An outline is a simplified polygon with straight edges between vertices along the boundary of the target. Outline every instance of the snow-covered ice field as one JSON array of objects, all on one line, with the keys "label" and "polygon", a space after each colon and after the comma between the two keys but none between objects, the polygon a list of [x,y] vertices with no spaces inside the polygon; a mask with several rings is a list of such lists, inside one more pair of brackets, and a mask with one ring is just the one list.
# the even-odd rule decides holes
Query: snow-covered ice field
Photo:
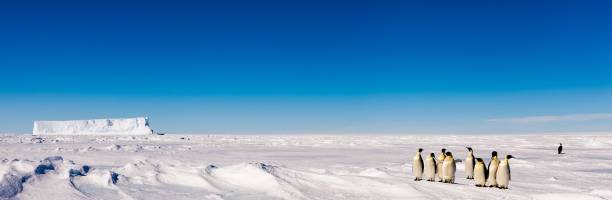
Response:
[{"label": "snow-covered ice field", "polygon": [[[39,138],[28,135],[0,135],[0,199],[248,199],[496,199],[612,199],[612,136],[376,136],[278,136],[170,135],[130,136],[46,136]],[[423,157],[431,152],[438,153],[443,146],[454,154],[455,158],[464,159],[467,154],[465,146],[474,147],[475,157],[482,157],[488,163],[491,150],[497,150],[501,156],[511,154],[517,158],[511,160],[512,178],[509,190],[474,187],[472,180],[465,180],[464,163],[458,163],[456,184],[421,181],[414,181],[411,172],[412,158],[418,148],[424,148]],[[556,155],[556,149],[559,142],[563,143],[566,154]]]}]

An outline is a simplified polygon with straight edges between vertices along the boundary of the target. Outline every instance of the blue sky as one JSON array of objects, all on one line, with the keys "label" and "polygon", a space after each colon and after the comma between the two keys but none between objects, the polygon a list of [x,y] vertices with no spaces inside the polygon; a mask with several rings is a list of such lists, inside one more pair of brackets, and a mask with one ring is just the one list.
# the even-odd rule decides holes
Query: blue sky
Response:
[{"label": "blue sky", "polygon": [[612,4],[608,1],[519,1],[507,2],[485,1],[218,1],[66,1],[41,1],[4,2],[0,10],[0,132],[30,132],[32,120],[54,120],[117,117],[150,116],[153,127],[161,131],[196,133],[504,133],[608,131],[612,130],[612,50]]}]

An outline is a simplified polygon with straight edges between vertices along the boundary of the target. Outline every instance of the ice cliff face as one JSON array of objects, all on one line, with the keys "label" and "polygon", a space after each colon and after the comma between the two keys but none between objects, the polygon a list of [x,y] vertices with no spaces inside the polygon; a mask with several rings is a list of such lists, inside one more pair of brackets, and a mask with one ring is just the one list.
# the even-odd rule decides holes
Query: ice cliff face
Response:
[{"label": "ice cliff face", "polygon": [[140,117],[136,118],[112,119],[72,120],[74,121],[34,121],[33,135],[141,135],[152,134],[153,130],[149,127],[148,118],[144,117]]}]

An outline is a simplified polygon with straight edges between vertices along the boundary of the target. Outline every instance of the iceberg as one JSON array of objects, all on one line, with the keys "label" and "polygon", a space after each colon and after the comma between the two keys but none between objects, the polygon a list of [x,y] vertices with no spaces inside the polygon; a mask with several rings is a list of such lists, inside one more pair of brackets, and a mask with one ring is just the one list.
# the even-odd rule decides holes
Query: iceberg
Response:
[{"label": "iceberg", "polygon": [[141,135],[154,134],[153,130],[149,126],[149,122],[147,117],[138,117],[136,118],[108,119],[75,120],[65,121],[34,121],[33,130],[33,135]]}]

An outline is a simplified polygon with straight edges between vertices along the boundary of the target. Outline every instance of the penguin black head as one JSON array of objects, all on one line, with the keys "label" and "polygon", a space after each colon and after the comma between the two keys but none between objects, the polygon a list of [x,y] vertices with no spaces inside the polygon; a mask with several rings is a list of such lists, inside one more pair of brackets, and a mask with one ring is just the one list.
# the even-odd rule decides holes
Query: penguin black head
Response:
[{"label": "penguin black head", "polygon": [[430,153],[431,158],[432,157],[435,157],[435,154],[434,153]]},{"label": "penguin black head", "polygon": [[506,155],[506,159],[509,159],[514,158],[512,155]]},{"label": "penguin black head", "polygon": [[452,153],[450,152],[445,152],[445,155],[448,156],[452,156]]},{"label": "penguin black head", "polygon": [[492,157],[493,157],[497,156],[497,152],[495,151],[492,152]]},{"label": "penguin black head", "polygon": [[559,143],[560,146],[562,146],[562,143]]},{"label": "penguin black head", "polygon": [[481,158],[476,158],[476,161],[479,162],[483,162],[484,163],[483,159]]},{"label": "penguin black head", "polygon": [[423,151],[422,147],[421,149],[420,147],[418,150],[419,153]]},{"label": "penguin black head", "polygon": [[441,150],[442,153],[445,153],[446,151],[445,147],[444,149],[443,147]]},{"label": "penguin black head", "polygon": [[471,151],[469,152],[473,151],[471,147],[465,147],[469,150],[467,151]]}]

